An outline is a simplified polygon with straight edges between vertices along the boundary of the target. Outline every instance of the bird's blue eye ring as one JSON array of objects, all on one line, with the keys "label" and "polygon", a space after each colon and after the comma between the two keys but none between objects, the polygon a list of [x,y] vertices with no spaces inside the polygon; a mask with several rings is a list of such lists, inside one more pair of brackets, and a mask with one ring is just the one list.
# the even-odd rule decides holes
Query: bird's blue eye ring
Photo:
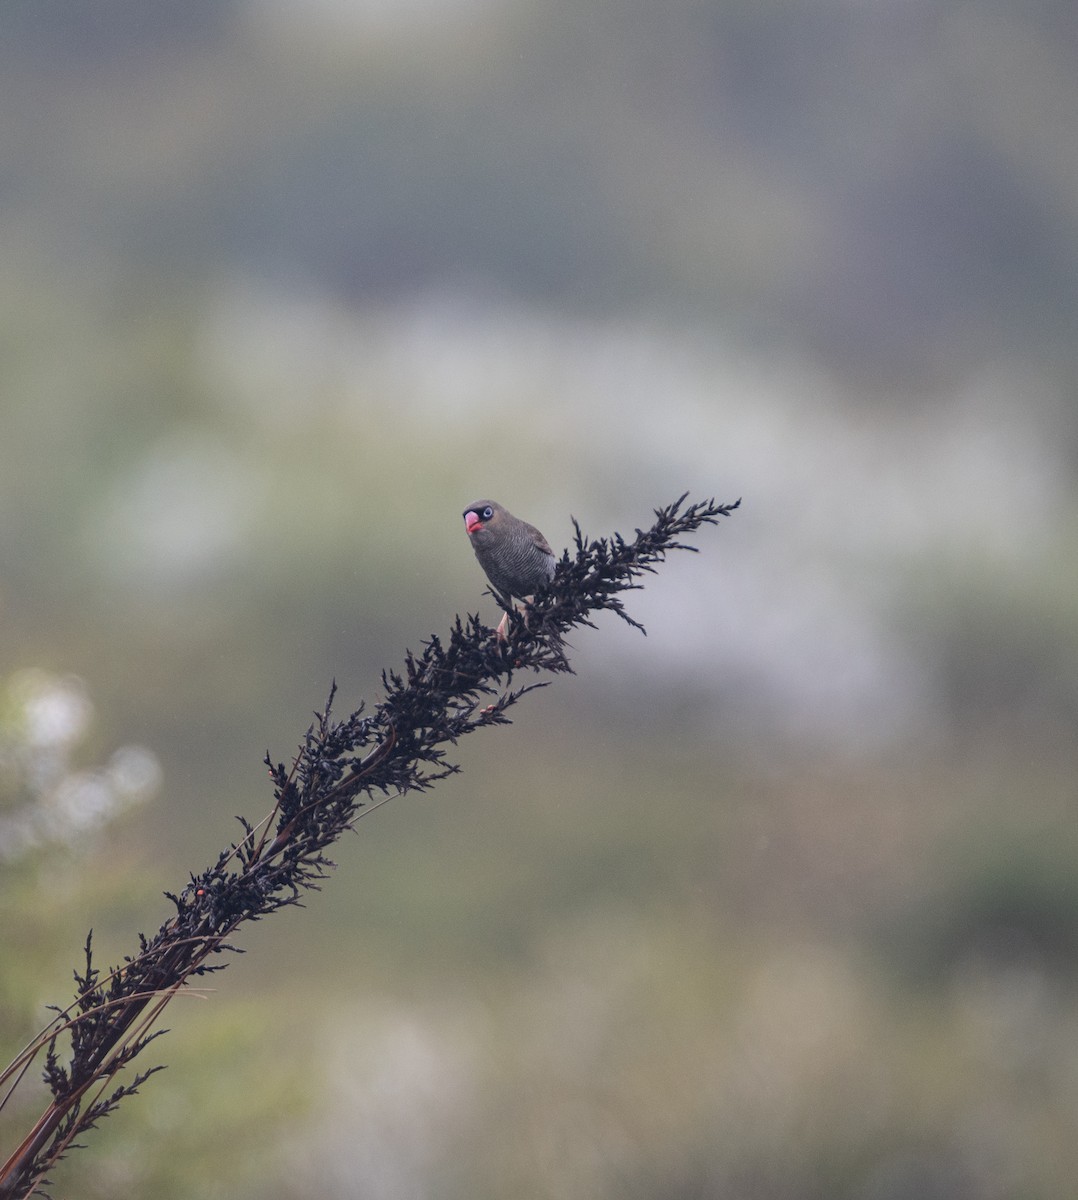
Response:
[{"label": "bird's blue eye ring", "polygon": [[480,515],[483,520],[487,520],[491,519],[493,515],[493,511],[490,506],[486,506]]}]

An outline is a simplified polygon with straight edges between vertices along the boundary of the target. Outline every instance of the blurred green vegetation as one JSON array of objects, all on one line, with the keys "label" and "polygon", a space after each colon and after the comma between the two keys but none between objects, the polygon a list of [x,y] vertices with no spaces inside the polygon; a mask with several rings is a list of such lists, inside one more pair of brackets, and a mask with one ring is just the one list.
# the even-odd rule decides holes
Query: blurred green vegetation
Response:
[{"label": "blurred green vegetation", "polygon": [[[176,1001],[152,1058],[170,1063],[57,1173],[57,1195],[440,1197],[1050,1198],[1073,1187],[1078,1068],[1075,714],[1078,710],[1076,319],[1078,55],[1070,6],[639,3],[229,3],[176,6],[115,0],[85,10],[39,0],[5,6],[0,58],[0,382],[0,677],[80,680],[93,711],[58,775],[29,793],[10,764],[22,725],[10,704],[0,712],[0,1036],[12,1055],[66,998],[91,925],[101,962],[117,962],[169,913],[163,898],[270,807],[261,755],[287,758],[336,677],[340,712],[378,696],[379,671],[466,609],[496,615],[459,524],[464,503],[490,493],[567,545],[574,513],[588,532],[629,531],[686,488],[745,506],[631,599],[649,638],[610,622],[574,640],[575,675],[527,699],[515,723],[459,747],[464,773],[364,818],[310,907],[256,927],[208,993]],[[156,797],[74,836],[11,852],[10,824],[132,745],[151,751],[163,774]],[[0,1124],[8,1148],[38,1114],[33,1087]]]}]

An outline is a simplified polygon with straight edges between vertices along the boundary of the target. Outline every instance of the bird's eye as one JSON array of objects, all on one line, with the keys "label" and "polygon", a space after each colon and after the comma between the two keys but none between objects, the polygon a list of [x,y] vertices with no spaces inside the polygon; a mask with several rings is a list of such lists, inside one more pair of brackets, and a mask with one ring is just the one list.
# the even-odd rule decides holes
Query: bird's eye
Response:
[{"label": "bird's eye", "polygon": [[480,515],[483,520],[488,520],[492,518],[493,514],[493,510],[490,506],[486,506]]}]

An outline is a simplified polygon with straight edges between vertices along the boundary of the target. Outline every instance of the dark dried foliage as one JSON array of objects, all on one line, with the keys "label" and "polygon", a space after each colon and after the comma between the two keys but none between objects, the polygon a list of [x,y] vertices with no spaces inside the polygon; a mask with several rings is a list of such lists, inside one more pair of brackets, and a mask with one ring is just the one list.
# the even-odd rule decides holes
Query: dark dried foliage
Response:
[{"label": "dark dried foliage", "polygon": [[[476,615],[455,619],[447,643],[432,635],[420,653],[406,652],[402,671],[383,671],[384,699],[366,716],[362,707],[339,722],[330,717],[335,685],[289,767],[266,757],[276,802],[270,816],[256,827],[240,816],[244,834],[178,894],[166,893],[176,911],[151,939],[139,934],[139,951],[103,975],[92,964],[90,937],[85,944],[85,969],[75,971],[76,998],[0,1077],[5,1103],[37,1055],[44,1055],[43,1077],[54,1099],[0,1171],[0,1199],[27,1197],[48,1184],[45,1175],[91,1129],[160,1067],[151,1068],[109,1091],[113,1079],[163,1030],[151,1031],[167,1002],[192,979],[224,968],[217,956],[237,949],[227,940],[244,921],[257,920],[285,906],[298,904],[335,866],[324,853],[366,811],[394,795],[423,790],[459,768],[447,759],[447,748],[476,728],[510,723],[506,711],[543,681],[512,686],[518,673],[570,672],[563,635],[605,609],[644,631],[624,608],[620,593],[640,587],[639,576],[654,569],[672,549],[696,550],[679,539],[739,507],[706,501],[684,507],[685,497],[655,512],[655,523],[629,541],[618,535],[589,541],[576,521],[573,552],[564,551],[553,579],[523,614],[510,609],[508,640],[498,641]],[[66,1065],[59,1054],[63,1038],[70,1044]]]}]

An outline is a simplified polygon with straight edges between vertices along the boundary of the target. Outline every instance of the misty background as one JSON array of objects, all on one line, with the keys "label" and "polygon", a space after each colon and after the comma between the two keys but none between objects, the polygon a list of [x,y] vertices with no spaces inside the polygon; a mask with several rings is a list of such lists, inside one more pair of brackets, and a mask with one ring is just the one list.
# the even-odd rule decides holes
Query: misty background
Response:
[{"label": "misty background", "polygon": [[[576,673],[521,703],[512,728],[479,732],[458,750],[464,773],[365,818],[311,904],[256,928],[207,998],[178,998],[152,1054],[169,1064],[62,1168],[56,1189],[87,1197],[640,1198],[1029,1200],[1066,1194],[1078,1169],[1078,742],[1078,27],[1070,3],[607,0],[94,0],[13,0],[0,11],[0,1026],[5,1063],[63,1002],[91,925],[100,962],[117,963],[169,914],[165,899],[272,805],[262,754],[287,761],[336,678],[339,714],[379,696],[379,673],[467,610],[498,617],[462,528],[464,505],[491,495],[565,547],[574,515],[589,534],[630,533],[683,492],[744,504],[627,599],[647,638],[611,618],[574,639]],[[33,1089],[0,1120],[5,1155],[39,1113]]]}]

